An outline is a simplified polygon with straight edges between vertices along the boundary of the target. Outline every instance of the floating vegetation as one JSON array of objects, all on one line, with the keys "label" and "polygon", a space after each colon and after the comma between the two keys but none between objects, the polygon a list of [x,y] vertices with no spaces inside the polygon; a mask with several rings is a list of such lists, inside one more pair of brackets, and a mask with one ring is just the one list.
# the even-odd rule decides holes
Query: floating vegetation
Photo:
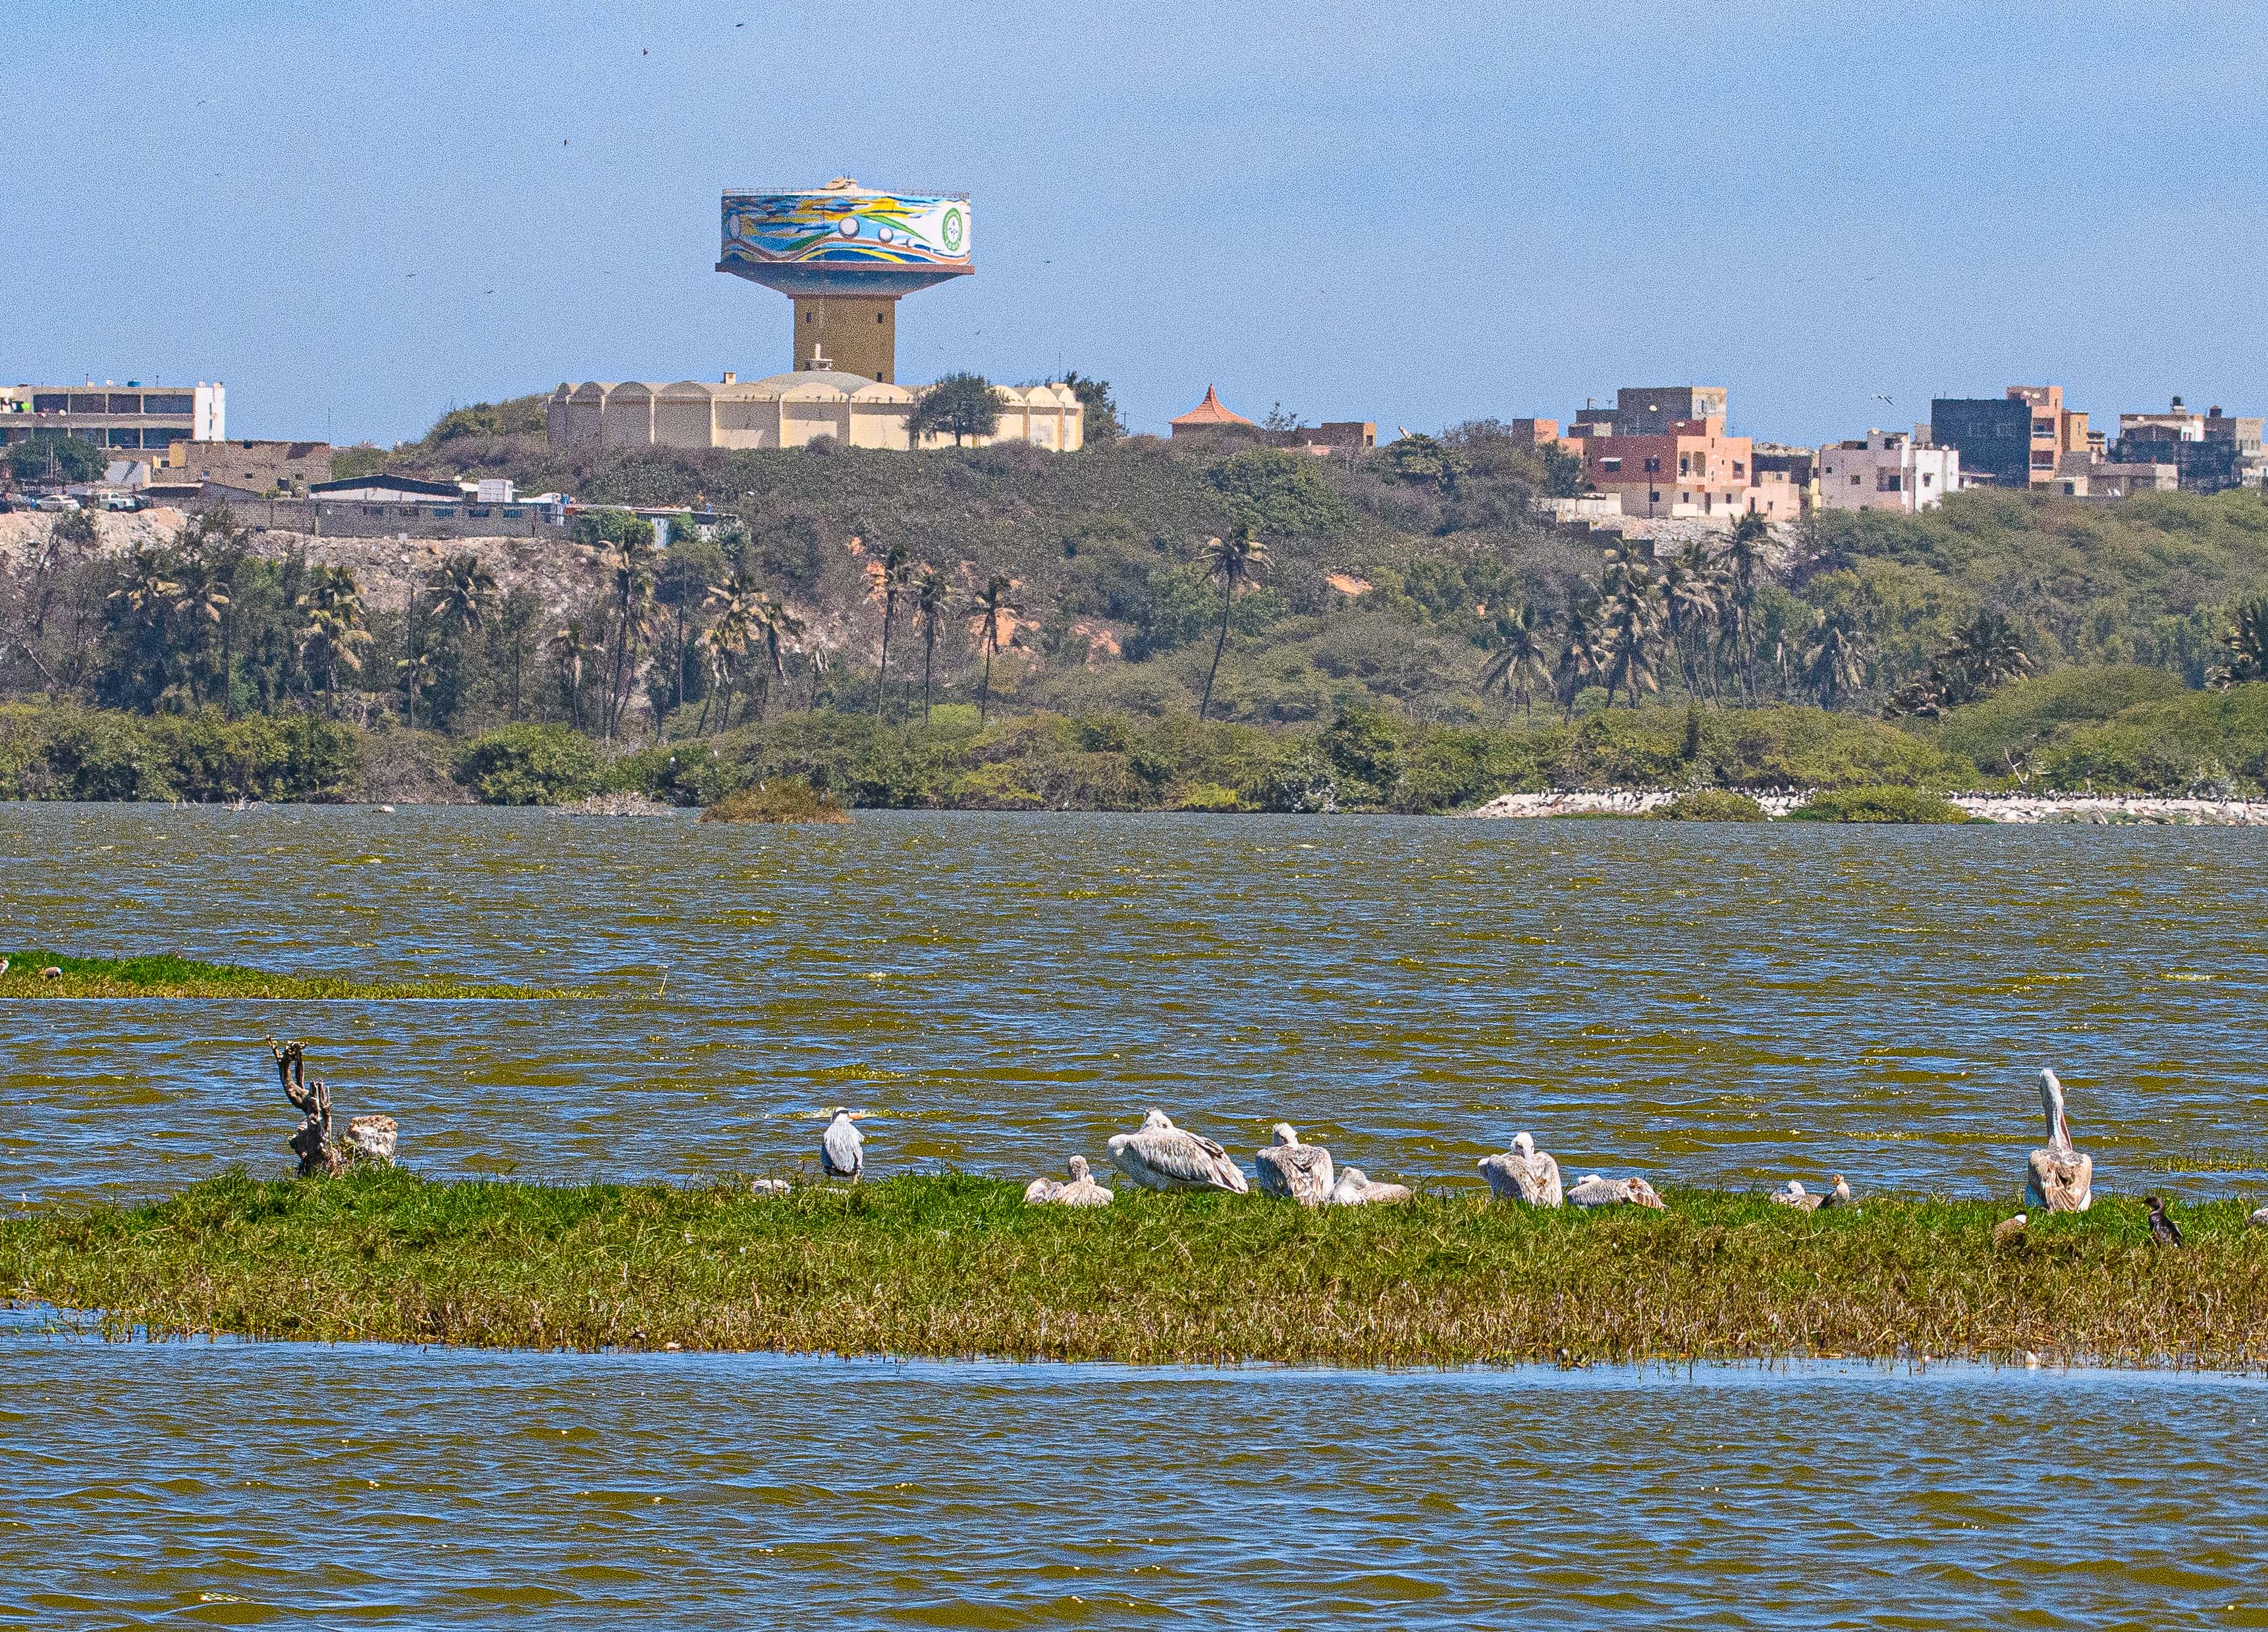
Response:
[{"label": "floating vegetation", "polygon": [[1248,1196],[1152,1194],[1127,1185],[1104,1210],[1025,1207],[1019,1185],[948,1174],[760,1194],[746,1181],[698,1188],[423,1181],[402,1170],[369,1170],[332,1179],[260,1181],[236,1171],[147,1205],[39,1205],[0,1215],[0,1289],[67,1310],[99,1311],[106,1331],[514,1347],[630,1348],[1103,1359],[1133,1362],[1274,1362],[1376,1365],[1826,1356],[2021,1358],[2257,1368],[2268,1355],[2268,1237],[2234,1200],[2177,1207],[2186,1248],[2154,1246],[2139,1200],[2106,1196],[2088,1214],[2043,1216],[1994,1242],[2014,1204],[1860,1193],[1858,1207],[1798,1212],[1758,1193],[1670,1190],[1667,1209],[1533,1210],[1460,1193],[1394,1207],[1306,1208]]},{"label": "floating vegetation", "polygon": [[44,949],[0,953],[0,1000],[52,998],[221,998],[321,1000],[482,999],[557,999],[584,995],[578,990],[445,978],[399,980],[279,974],[245,966],[203,962],[166,954],[122,959],[67,956]]},{"label": "floating vegetation", "polygon": [[830,794],[816,790],[800,778],[784,778],[754,785],[726,794],[704,809],[700,819],[704,822],[745,822],[785,823],[841,823],[851,820],[846,809]]}]

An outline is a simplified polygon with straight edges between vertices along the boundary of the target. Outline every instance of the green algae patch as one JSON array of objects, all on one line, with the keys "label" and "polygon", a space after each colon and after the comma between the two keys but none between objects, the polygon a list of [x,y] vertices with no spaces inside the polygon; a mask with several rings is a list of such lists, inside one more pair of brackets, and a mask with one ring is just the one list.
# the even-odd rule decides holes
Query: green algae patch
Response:
[{"label": "green algae patch", "polygon": [[222,998],[311,1000],[500,999],[558,999],[584,995],[576,990],[443,978],[407,981],[278,974],[245,966],[202,962],[167,954],[122,959],[74,957],[35,949],[2,952],[7,965],[0,973],[0,1000],[154,998]]},{"label": "green algae patch", "polygon": [[2179,1207],[2186,1248],[2154,1246],[2138,1201],[2104,1197],[2089,1215],[2038,1219],[2012,1244],[1993,1240],[2013,1203],[1862,1196],[1859,1208],[1800,1214],[1752,1193],[1672,1190],[1666,1208],[1530,1211],[1467,1193],[1422,1195],[1410,1204],[1310,1211],[1256,1197],[1150,1194],[1120,1185],[1114,1206],[1091,1211],[1024,1206],[1018,1185],[947,1174],[758,1196],[741,1180],[700,1187],[426,1181],[396,1169],[294,1183],[227,1174],[147,1205],[34,1206],[0,1215],[0,1292],[96,1316],[108,1332],[538,1348],[747,1350],[1212,1363],[1258,1361],[1373,1366],[1827,1357],[2024,1359],[2250,1369],[2268,1362],[2268,1230],[2249,1230],[2236,1202]]}]

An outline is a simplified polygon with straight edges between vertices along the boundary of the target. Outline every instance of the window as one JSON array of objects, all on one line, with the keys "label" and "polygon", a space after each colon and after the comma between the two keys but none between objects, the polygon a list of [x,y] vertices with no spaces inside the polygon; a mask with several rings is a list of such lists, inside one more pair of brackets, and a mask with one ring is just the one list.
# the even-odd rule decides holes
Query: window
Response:
[{"label": "window", "polygon": [[69,398],[64,393],[34,393],[31,407],[35,414],[44,414],[69,411]]},{"label": "window", "polygon": [[106,411],[107,397],[103,394],[70,394],[67,410],[75,413],[88,413],[99,414]]},{"label": "window", "polygon": [[1926,472],[1921,475],[1920,483],[1923,487],[1928,487],[1933,484],[1933,474]]},{"label": "window", "polygon": [[522,519],[525,511],[518,507],[506,507],[504,511],[504,516],[507,519]]},{"label": "window", "polygon": [[1745,473],[1745,462],[1735,459],[1733,462],[1733,473],[1735,477],[1742,476]]},{"label": "window", "polygon": [[887,314],[882,312],[878,312],[877,316],[877,320],[878,325],[883,324],[887,322]]},{"label": "window", "polygon": [[147,415],[191,415],[194,411],[194,396],[189,394],[153,395],[144,395],[142,412]]},{"label": "window", "polygon": [[1850,484],[1855,487],[1862,485],[1863,479],[1860,475],[1853,474],[1850,478]]},{"label": "window", "polygon": [[1657,503],[1660,501],[1661,496],[1660,491],[1650,491],[1648,496],[1649,503]]},{"label": "window", "polygon": [[140,433],[134,429],[114,428],[108,432],[108,445],[113,447],[135,448],[140,447]]},{"label": "window", "polygon": [[1651,473],[1658,473],[1660,469],[1660,459],[1657,456],[1649,456],[1645,460],[1644,464],[1645,471]]},{"label": "window", "polygon": [[453,517],[456,513],[455,506],[444,505],[434,506],[431,513],[437,518],[446,518]]},{"label": "window", "polygon": [[1690,455],[1681,455],[1679,462],[1679,474],[1683,476],[1690,476],[1692,472],[1690,468],[1691,461]]},{"label": "window", "polygon": [[1602,457],[1599,462],[1602,473],[1620,473],[1622,463],[1620,457]]},{"label": "window", "polygon": [[2054,439],[2057,432],[2055,422],[2051,419],[2039,419],[2033,422],[2033,435],[2036,439]]}]

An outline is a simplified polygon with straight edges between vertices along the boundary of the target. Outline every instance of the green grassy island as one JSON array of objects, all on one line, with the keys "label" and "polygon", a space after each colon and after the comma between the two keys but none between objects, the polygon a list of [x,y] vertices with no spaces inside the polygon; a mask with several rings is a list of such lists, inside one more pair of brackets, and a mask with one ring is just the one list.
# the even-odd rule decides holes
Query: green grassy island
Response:
[{"label": "green grassy island", "polygon": [[384,980],[283,975],[244,966],[197,961],[168,954],[123,959],[71,957],[41,949],[0,951],[7,964],[0,972],[0,999],[214,998],[315,1000],[491,999],[557,999],[579,995],[575,990],[453,979]]},{"label": "green grassy island", "polygon": [[1800,1215],[1756,1194],[1673,1190],[1667,1210],[1528,1211],[1462,1192],[1390,1206],[1310,1211],[1257,1198],[1148,1194],[1121,1185],[1115,1205],[1090,1212],[1023,1205],[1018,1185],[961,1176],[909,1178],[760,1197],[740,1181],[703,1188],[424,1181],[398,1170],[314,1181],[257,1181],[235,1171],[148,1205],[26,1207],[0,1219],[0,1285],[18,1299],[101,1313],[107,1331],[541,1348],[750,1350],[1214,1363],[1251,1361],[1387,1366],[1825,1356],[2023,1359],[2250,1368],[2268,1361],[2268,1239],[2233,1201],[2181,1208],[2186,1248],[2154,1247],[2139,1201],[2106,1197],[2087,1215],[2038,1218],[2017,1241],[1995,1248],[2009,1203],[1863,1195],[1858,1209]]}]

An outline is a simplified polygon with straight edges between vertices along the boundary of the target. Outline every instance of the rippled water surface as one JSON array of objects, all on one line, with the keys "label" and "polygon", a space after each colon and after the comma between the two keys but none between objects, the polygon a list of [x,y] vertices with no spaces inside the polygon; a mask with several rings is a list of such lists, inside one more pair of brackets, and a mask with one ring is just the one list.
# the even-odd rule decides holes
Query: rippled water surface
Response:
[{"label": "rippled water surface", "polygon": [[[95,954],[167,950],[297,970],[591,985],[602,999],[558,1003],[18,1002],[0,1008],[0,1194],[55,1198],[162,1192],[234,1163],[280,1173],[289,1126],[261,1037],[300,1034],[345,1112],[390,1111],[419,1170],[690,1178],[800,1162],[826,1104],[864,1104],[877,1172],[954,1163],[1014,1177],[1055,1166],[1155,1104],[1247,1153],[1280,1116],[1383,1177],[1470,1183],[1473,1159],[1529,1126],[1566,1163],[1738,1185],[1844,1170],[1858,1184],[2010,1193],[2036,1132],[2035,1066],[2059,1067],[2102,1187],[2220,1194],[2268,1178],[2268,1083],[2258,1013],[2268,903],[2258,834],[2235,831],[1706,829],[1653,823],[886,815],[834,829],[771,830],[532,812],[0,808],[0,942]],[[889,1625],[2268,1625],[2258,1465],[2268,1389],[2240,1379],[1980,1370],[1357,1375],[187,1345],[109,1346],[46,1334],[0,1321],[0,1621],[27,1624]]]},{"label": "rippled water surface", "polygon": [[151,1622],[607,1626],[1071,1627],[1075,1625],[2268,1627],[2268,1546],[2256,1471],[2268,1386],[2227,1378],[1982,1370],[1373,1375],[782,1360],[749,1356],[582,1356],[248,1346],[112,1346],[0,1333],[0,1619],[78,1627]]},{"label": "rippled water surface", "polygon": [[262,1033],[302,1034],[344,1112],[391,1111],[420,1170],[685,1177],[800,1162],[814,1146],[810,1112],[838,1100],[865,1106],[875,1171],[952,1163],[1012,1176],[1056,1167],[1154,1104],[1246,1153],[1283,1117],[1380,1176],[1471,1183],[1474,1160],[1528,1126],[1572,1169],[1615,1165],[1670,1181],[1743,1185],[1844,1170],[1857,1184],[2011,1192],[2037,1127],[2034,1067],[2057,1065],[2102,1185],[2203,1195],[2268,1176],[2268,1056],[2257,995],[2268,966],[2268,836],[2236,830],[1734,828],[1665,823],[1082,816],[865,815],[849,827],[777,829],[498,810],[210,809],[0,807],[0,940],[104,954],[160,949],[292,969],[594,984],[608,1000],[563,1003],[19,1003],[0,1053],[0,1192],[159,1191],[236,1162],[276,1170],[292,1117],[275,1091]]}]

